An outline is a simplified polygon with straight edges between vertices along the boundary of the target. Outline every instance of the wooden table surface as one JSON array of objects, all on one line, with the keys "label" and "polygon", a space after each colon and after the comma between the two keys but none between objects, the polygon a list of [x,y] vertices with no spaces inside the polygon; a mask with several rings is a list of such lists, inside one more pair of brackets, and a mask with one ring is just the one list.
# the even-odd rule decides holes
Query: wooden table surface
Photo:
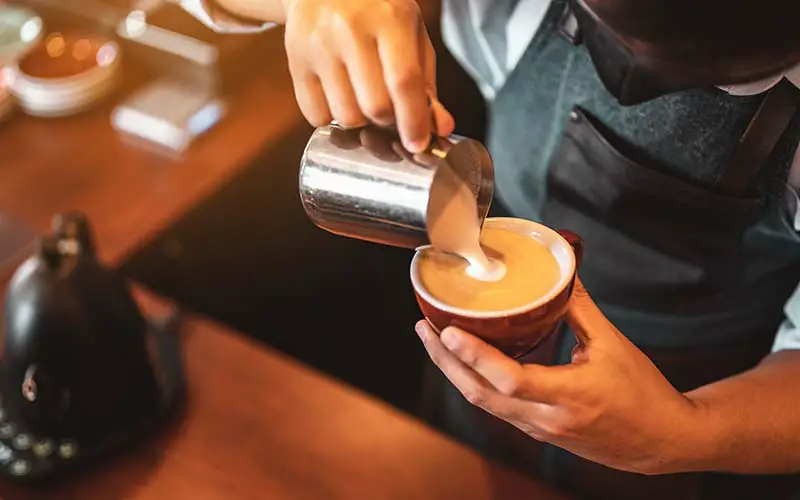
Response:
[{"label": "wooden table surface", "polygon": [[229,106],[228,115],[191,147],[182,158],[168,158],[132,145],[117,134],[110,125],[111,105],[105,105],[76,116],[49,120],[29,117],[20,112],[0,126],[0,214],[11,214],[38,231],[48,230],[53,213],[73,208],[89,214],[96,233],[98,246],[104,261],[116,263],[148,241],[152,234],[165,228],[249,164],[266,144],[281,140],[283,135],[305,123],[295,102],[284,53],[277,36],[276,49],[254,71],[251,78],[226,100]]},{"label": "wooden table surface", "polygon": [[[188,375],[188,406],[185,418],[167,432],[134,448],[131,452],[47,489],[25,490],[0,481],[0,496],[7,500],[184,500],[392,500],[502,500],[553,500],[562,498],[526,479],[484,461],[478,455],[381,402],[210,321],[191,317],[182,331]],[[163,305],[145,296],[145,311],[155,311]]]}]

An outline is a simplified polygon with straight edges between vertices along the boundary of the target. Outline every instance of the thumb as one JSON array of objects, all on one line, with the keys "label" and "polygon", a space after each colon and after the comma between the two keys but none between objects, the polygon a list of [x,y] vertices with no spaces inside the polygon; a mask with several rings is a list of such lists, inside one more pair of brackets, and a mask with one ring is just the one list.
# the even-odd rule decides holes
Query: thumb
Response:
[{"label": "thumb", "polygon": [[441,137],[447,137],[451,135],[455,128],[455,122],[453,117],[440,101],[437,99],[432,99],[431,105],[433,114],[433,118],[434,128],[433,133]]},{"label": "thumb", "polygon": [[566,320],[581,344],[587,346],[592,343],[620,335],[618,331],[597,306],[578,277],[576,277],[572,295],[566,316]]}]

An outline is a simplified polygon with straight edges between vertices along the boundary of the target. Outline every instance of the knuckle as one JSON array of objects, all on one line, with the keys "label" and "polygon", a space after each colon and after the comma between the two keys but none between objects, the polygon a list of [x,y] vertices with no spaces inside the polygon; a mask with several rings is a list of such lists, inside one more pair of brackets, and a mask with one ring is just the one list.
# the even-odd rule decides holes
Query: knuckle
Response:
[{"label": "knuckle", "polygon": [[309,111],[305,113],[305,117],[310,124],[315,127],[321,127],[329,124],[332,120],[329,114],[325,112],[320,112],[315,110],[313,111]]},{"label": "knuckle", "polygon": [[327,41],[327,36],[323,30],[312,30],[305,38],[304,42],[307,47],[307,52],[304,53],[310,58],[320,56],[328,53],[327,46],[331,45]]},{"label": "knuckle", "polygon": [[346,42],[357,38],[364,30],[361,26],[363,25],[362,16],[357,13],[349,12],[337,12],[329,18],[325,25],[325,32],[330,33],[331,37],[337,40],[338,43]]},{"label": "knuckle", "polygon": [[415,90],[417,88],[423,85],[423,80],[421,70],[421,68],[409,64],[405,67],[401,68],[393,74],[387,79],[390,86],[392,88],[399,93],[404,93]]},{"label": "knuckle", "polygon": [[374,99],[376,100],[371,100],[365,103],[363,107],[364,114],[376,122],[381,123],[386,123],[391,121],[393,117],[393,111],[391,103],[388,99]]},{"label": "knuckle", "polygon": [[550,439],[555,438],[561,438],[566,437],[572,434],[572,426],[570,420],[563,418],[558,418],[541,424],[541,429]]},{"label": "knuckle", "polygon": [[479,407],[483,407],[486,403],[486,394],[484,390],[479,388],[472,388],[462,391],[464,397],[471,405]]},{"label": "knuckle", "polygon": [[338,123],[342,126],[346,128],[354,128],[363,125],[365,120],[359,111],[351,108],[346,108],[336,113],[335,117]]},{"label": "knuckle", "polygon": [[523,382],[517,377],[509,376],[496,382],[495,385],[498,391],[504,395],[512,397],[518,395],[522,392],[523,386]]},{"label": "knuckle", "polygon": [[541,430],[537,429],[535,430],[524,430],[529,436],[535,440],[543,443],[548,441],[548,437],[546,433]]},{"label": "knuckle", "polygon": [[412,23],[416,24],[421,18],[421,11],[417,2],[383,2],[384,14],[388,16],[395,21],[401,21],[407,23]]}]

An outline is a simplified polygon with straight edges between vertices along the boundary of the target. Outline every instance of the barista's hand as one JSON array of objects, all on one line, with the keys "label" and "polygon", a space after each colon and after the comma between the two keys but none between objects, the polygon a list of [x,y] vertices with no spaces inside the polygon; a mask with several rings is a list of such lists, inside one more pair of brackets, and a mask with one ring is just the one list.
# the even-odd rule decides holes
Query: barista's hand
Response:
[{"label": "barista's hand", "polygon": [[[386,126],[396,124],[406,148],[414,153],[427,147],[431,133],[448,136],[454,128],[453,119],[437,99],[435,76],[436,63],[434,51],[416,0],[283,0],[286,14],[285,42],[297,100],[304,115],[314,126],[322,126],[333,120],[346,127],[356,127],[370,122]],[[431,110],[427,104],[430,95],[437,130],[432,130]]]},{"label": "barista's hand", "polygon": [[536,439],[559,446],[587,459],[622,470],[647,474],[674,472],[678,447],[684,450],[688,442],[686,436],[699,409],[687,398],[672,387],[650,360],[611,324],[599,310],[580,283],[576,283],[576,288],[567,319],[579,339],[579,345],[573,353],[572,363],[564,366],[523,365],[507,357],[472,335],[454,328],[446,328],[438,338],[426,321],[419,321],[417,329],[432,360],[471,403],[512,424]]}]

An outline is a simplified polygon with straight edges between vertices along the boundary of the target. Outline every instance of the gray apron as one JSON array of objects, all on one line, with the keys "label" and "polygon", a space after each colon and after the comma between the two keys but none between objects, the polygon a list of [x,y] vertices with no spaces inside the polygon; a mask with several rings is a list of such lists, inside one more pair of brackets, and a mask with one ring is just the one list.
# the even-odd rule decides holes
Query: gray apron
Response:
[{"label": "gray apron", "polygon": [[[497,196],[514,216],[543,222],[552,227],[574,231],[585,240],[585,257],[579,273],[589,292],[609,319],[647,354],[677,389],[684,392],[751,368],[767,355],[783,317],[783,306],[800,280],[800,239],[788,222],[784,201],[787,171],[800,137],[800,116],[792,113],[776,136],[770,154],[746,175],[731,176],[739,145],[766,96],[735,97],[715,88],[683,91],[630,107],[620,106],[602,85],[585,48],[562,35],[564,1],[554,1],[542,27],[490,107],[489,147],[495,163]],[[554,447],[542,445],[516,429],[469,405],[436,370],[430,369],[422,411],[429,421],[492,458],[551,481],[555,486],[580,498],[714,499],[763,498],[798,498],[800,482],[796,476],[739,476],[723,474],[685,474],[650,477],[620,472],[589,462]],[[525,361],[550,364],[568,362],[575,336],[565,328],[536,349]]]}]

